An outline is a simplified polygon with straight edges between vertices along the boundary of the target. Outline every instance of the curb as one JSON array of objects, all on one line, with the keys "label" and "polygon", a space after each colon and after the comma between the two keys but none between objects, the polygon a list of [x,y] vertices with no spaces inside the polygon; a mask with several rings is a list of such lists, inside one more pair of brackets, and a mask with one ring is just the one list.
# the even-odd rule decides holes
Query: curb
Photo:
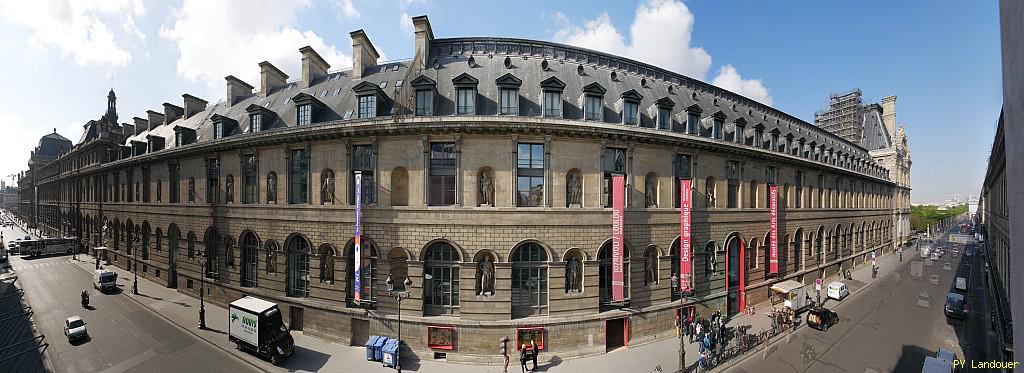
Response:
[{"label": "curb", "polygon": [[[208,340],[191,329],[183,326],[174,321],[147,305],[126,294],[126,298],[148,310],[175,327],[188,333],[207,344],[219,349],[234,358],[262,372],[270,373],[271,372],[253,362],[239,356],[231,349],[226,348]],[[75,266],[89,273],[89,270],[75,263]]]},{"label": "curb", "polygon": [[[758,352],[769,348],[776,344],[784,338],[789,338],[796,332],[803,329],[803,326],[791,329],[789,332],[783,333],[771,338],[765,343],[746,352],[735,358],[716,366],[709,371],[714,372],[726,371],[730,368],[743,362],[744,362],[752,357]],[[857,292],[860,293],[881,281],[882,277],[878,277],[875,281],[867,284]],[[689,372],[692,367],[688,366],[686,371]],[[895,272],[891,272],[884,276],[888,276]]]},{"label": "curb", "polygon": [[[30,319],[32,323],[32,332],[34,336],[38,337],[42,336],[47,346],[41,354],[40,359],[45,372],[55,372],[57,371],[54,366],[52,360],[51,362],[49,343],[45,341],[45,336],[38,328],[34,319]],[[10,271],[15,273],[14,277],[16,280],[17,276],[12,265]],[[13,286],[18,289],[23,289],[12,281]],[[27,304],[28,300],[23,299]],[[11,279],[8,277],[3,280]]]}]

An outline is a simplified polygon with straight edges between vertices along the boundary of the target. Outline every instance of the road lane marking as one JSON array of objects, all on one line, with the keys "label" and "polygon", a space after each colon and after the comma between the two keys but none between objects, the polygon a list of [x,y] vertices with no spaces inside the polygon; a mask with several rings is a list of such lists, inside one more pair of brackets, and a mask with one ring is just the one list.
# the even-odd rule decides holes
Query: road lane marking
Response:
[{"label": "road lane marking", "polygon": [[101,373],[122,373],[127,371],[155,357],[159,356],[157,353],[150,349],[127,360],[125,360],[111,367],[99,372]]}]

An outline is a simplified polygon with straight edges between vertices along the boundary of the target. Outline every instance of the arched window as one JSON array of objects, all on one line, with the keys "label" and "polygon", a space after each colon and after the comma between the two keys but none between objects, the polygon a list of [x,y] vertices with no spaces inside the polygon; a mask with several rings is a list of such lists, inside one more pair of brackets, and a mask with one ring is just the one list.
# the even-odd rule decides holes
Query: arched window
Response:
[{"label": "arched window", "polygon": [[599,300],[602,310],[606,308],[617,308],[627,306],[630,300],[630,250],[624,246],[622,250],[623,260],[623,291],[624,299],[622,303],[612,302],[612,243],[609,239],[600,249],[598,254],[599,268]]},{"label": "arched window", "polygon": [[257,268],[258,270],[258,260],[259,240],[253,232],[246,232],[241,239],[241,253],[240,284],[244,287],[257,287],[258,281]]},{"label": "arched window", "polygon": [[149,260],[150,233],[151,235],[149,222],[144,221],[142,228],[141,252],[142,256],[142,260]]},{"label": "arched window", "polygon": [[134,239],[133,234],[134,226],[129,218],[126,222],[123,230],[124,232],[124,236],[123,238],[125,242],[126,254],[130,256],[133,255],[134,249]]},{"label": "arched window", "polygon": [[444,242],[438,242],[431,244],[423,253],[424,269],[424,315],[431,315],[455,314],[458,310],[459,304],[459,273],[461,257],[458,252],[451,244]]},{"label": "arched window", "polygon": [[297,234],[294,234],[287,242],[287,270],[286,274],[287,296],[292,297],[308,297],[309,293],[309,266],[310,244],[306,239]]},{"label": "arched window", "polygon": [[746,256],[745,260],[747,270],[758,268],[760,264],[758,261],[759,255],[761,249],[757,236],[750,239],[745,251]]},{"label": "arched window", "polygon": [[[363,308],[369,308],[377,299],[374,286],[378,277],[378,251],[375,245],[364,237],[361,238],[360,273],[360,298]],[[345,250],[346,254],[346,275],[347,279],[346,290],[346,300],[350,307],[356,307],[354,300],[355,264],[354,239]],[[401,278],[393,277],[393,283],[403,282],[402,286],[404,286],[405,274]]]},{"label": "arched window", "polygon": [[219,273],[219,264],[218,259],[221,241],[221,238],[215,229],[211,227],[207,231],[204,237],[205,251],[204,249],[205,273],[207,278],[216,279]]},{"label": "arched window", "polygon": [[526,317],[537,315],[546,315],[548,311],[548,256],[544,248],[536,243],[525,243],[515,248],[512,252],[510,258],[512,265],[512,318]]},{"label": "arched window", "polygon": [[804,235],[802,229],[797,229],[792,243],[793,247],[793,257],[795,262],[794,265],[794,270],[798,271],[802,270],[803,266],[803,253]]},{"label": "arched window", "polygon": [[[681,296],[680,281],[680,239],[678,236],[673,242],[670,248],[671,264],[671,271],[670,276],[676,279],[670,286],[672,299],[677,301]],[[692,243],[691,248],[690,257],[688,263],[690,263],[690,277],[689,275],[690,287],[692,288],[694,275]]]}]

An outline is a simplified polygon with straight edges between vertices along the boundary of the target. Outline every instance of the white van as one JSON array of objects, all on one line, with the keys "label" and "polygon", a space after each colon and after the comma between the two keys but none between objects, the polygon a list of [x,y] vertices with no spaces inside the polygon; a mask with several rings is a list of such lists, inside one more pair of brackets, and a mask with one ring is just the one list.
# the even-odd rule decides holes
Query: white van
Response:
[{"label": "white van", "polygon": [[827,293],[827,297],[833,299],[837,300],[841,300],[850,294],[846,284],[841,282],[832,282],[828,284]]},{"label": "white van", "polygon": [[116,289],[116,285],[117,273],[111,271],[105,270],[94,270],[94,288],[100,290],[101,292],[108,291]]},{"label": "white van", "polygon": [[955,289],[959,291],[966,292],[968,291],[966,278],[962,277],[956,277],[955,282]]}]

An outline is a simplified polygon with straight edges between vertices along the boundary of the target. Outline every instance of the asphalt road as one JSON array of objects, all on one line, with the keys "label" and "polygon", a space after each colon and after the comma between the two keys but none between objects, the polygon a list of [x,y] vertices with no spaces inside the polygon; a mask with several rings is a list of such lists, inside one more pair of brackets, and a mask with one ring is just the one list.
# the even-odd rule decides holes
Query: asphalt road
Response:
[{"label": "asphalt road", "polygon": [[[96,372],[109,373],[132,372],[251,372],[252,367],[171,324],[118,293],[102,294],[91,288],[92,275],[84,271],[71,262],[71,257],[67,255],[37,259],[28,259],[13,255],[10,261],[18,276],[18,283],[24,290],[27,301],[35,312],[33,320],[50,345],[46,353],[56,372]],[[63,332],[63,319],[77,314],[86,321],[90,339],[83,342],[69,343]],[[92,295],[89,309],[83,308],[80,302],[80,292],[87,288]],[[130,279],[118,279],[119,288],[130,292]],[[3,235],[8,240],[13,239],[15,231],[3,227]],[[17,228],[17,238],[26,234]]]},{"label": "asphalt road", "polygon": [[[954,258],[947,250],[947,254],[930,266],[924,266],[924,277],[919,280],[910,278],[909,265],[913,260],[921,260],[917,251],[906,251],[898,271],[884,276],[874,284],[856,291],[845,301],[836,305],[824,304],[839,314],[840,322],[826,331],[820,331],[805,327],[769,348],[766,357],[758,354],[730,368],[729,372],[749,372],[753,373],[774,372],[920,372],[925,356],[933,356],[939,348],[945,348],[962,357],[974,351],[968,347],[979,343],[974,338],[985,338],[981,334],[989,330],[987,324],[978,335],[971,335],[977,328],[977,324],[988,322],[979,312],[988,312],[975,304],[986,293],[976,287],[985,285],[977,271],[971,275],[971,315],[964,321],[947,318],[943,310],[947,292],[951,291],[956,272],[964,268],[957,265],[964,255]],[[918,304],[918,296],[923,291],[927,292],[931,299],[927,308]],[[939,275],[939,285],[930,284],[929,279],[932,274]],[[936,241],[934,246],[951,247],[944,238]],[[980,256],[976,253],[964,263],[977,261]],[[951,269],[945,270],[943,264],[948,261]]]}]

